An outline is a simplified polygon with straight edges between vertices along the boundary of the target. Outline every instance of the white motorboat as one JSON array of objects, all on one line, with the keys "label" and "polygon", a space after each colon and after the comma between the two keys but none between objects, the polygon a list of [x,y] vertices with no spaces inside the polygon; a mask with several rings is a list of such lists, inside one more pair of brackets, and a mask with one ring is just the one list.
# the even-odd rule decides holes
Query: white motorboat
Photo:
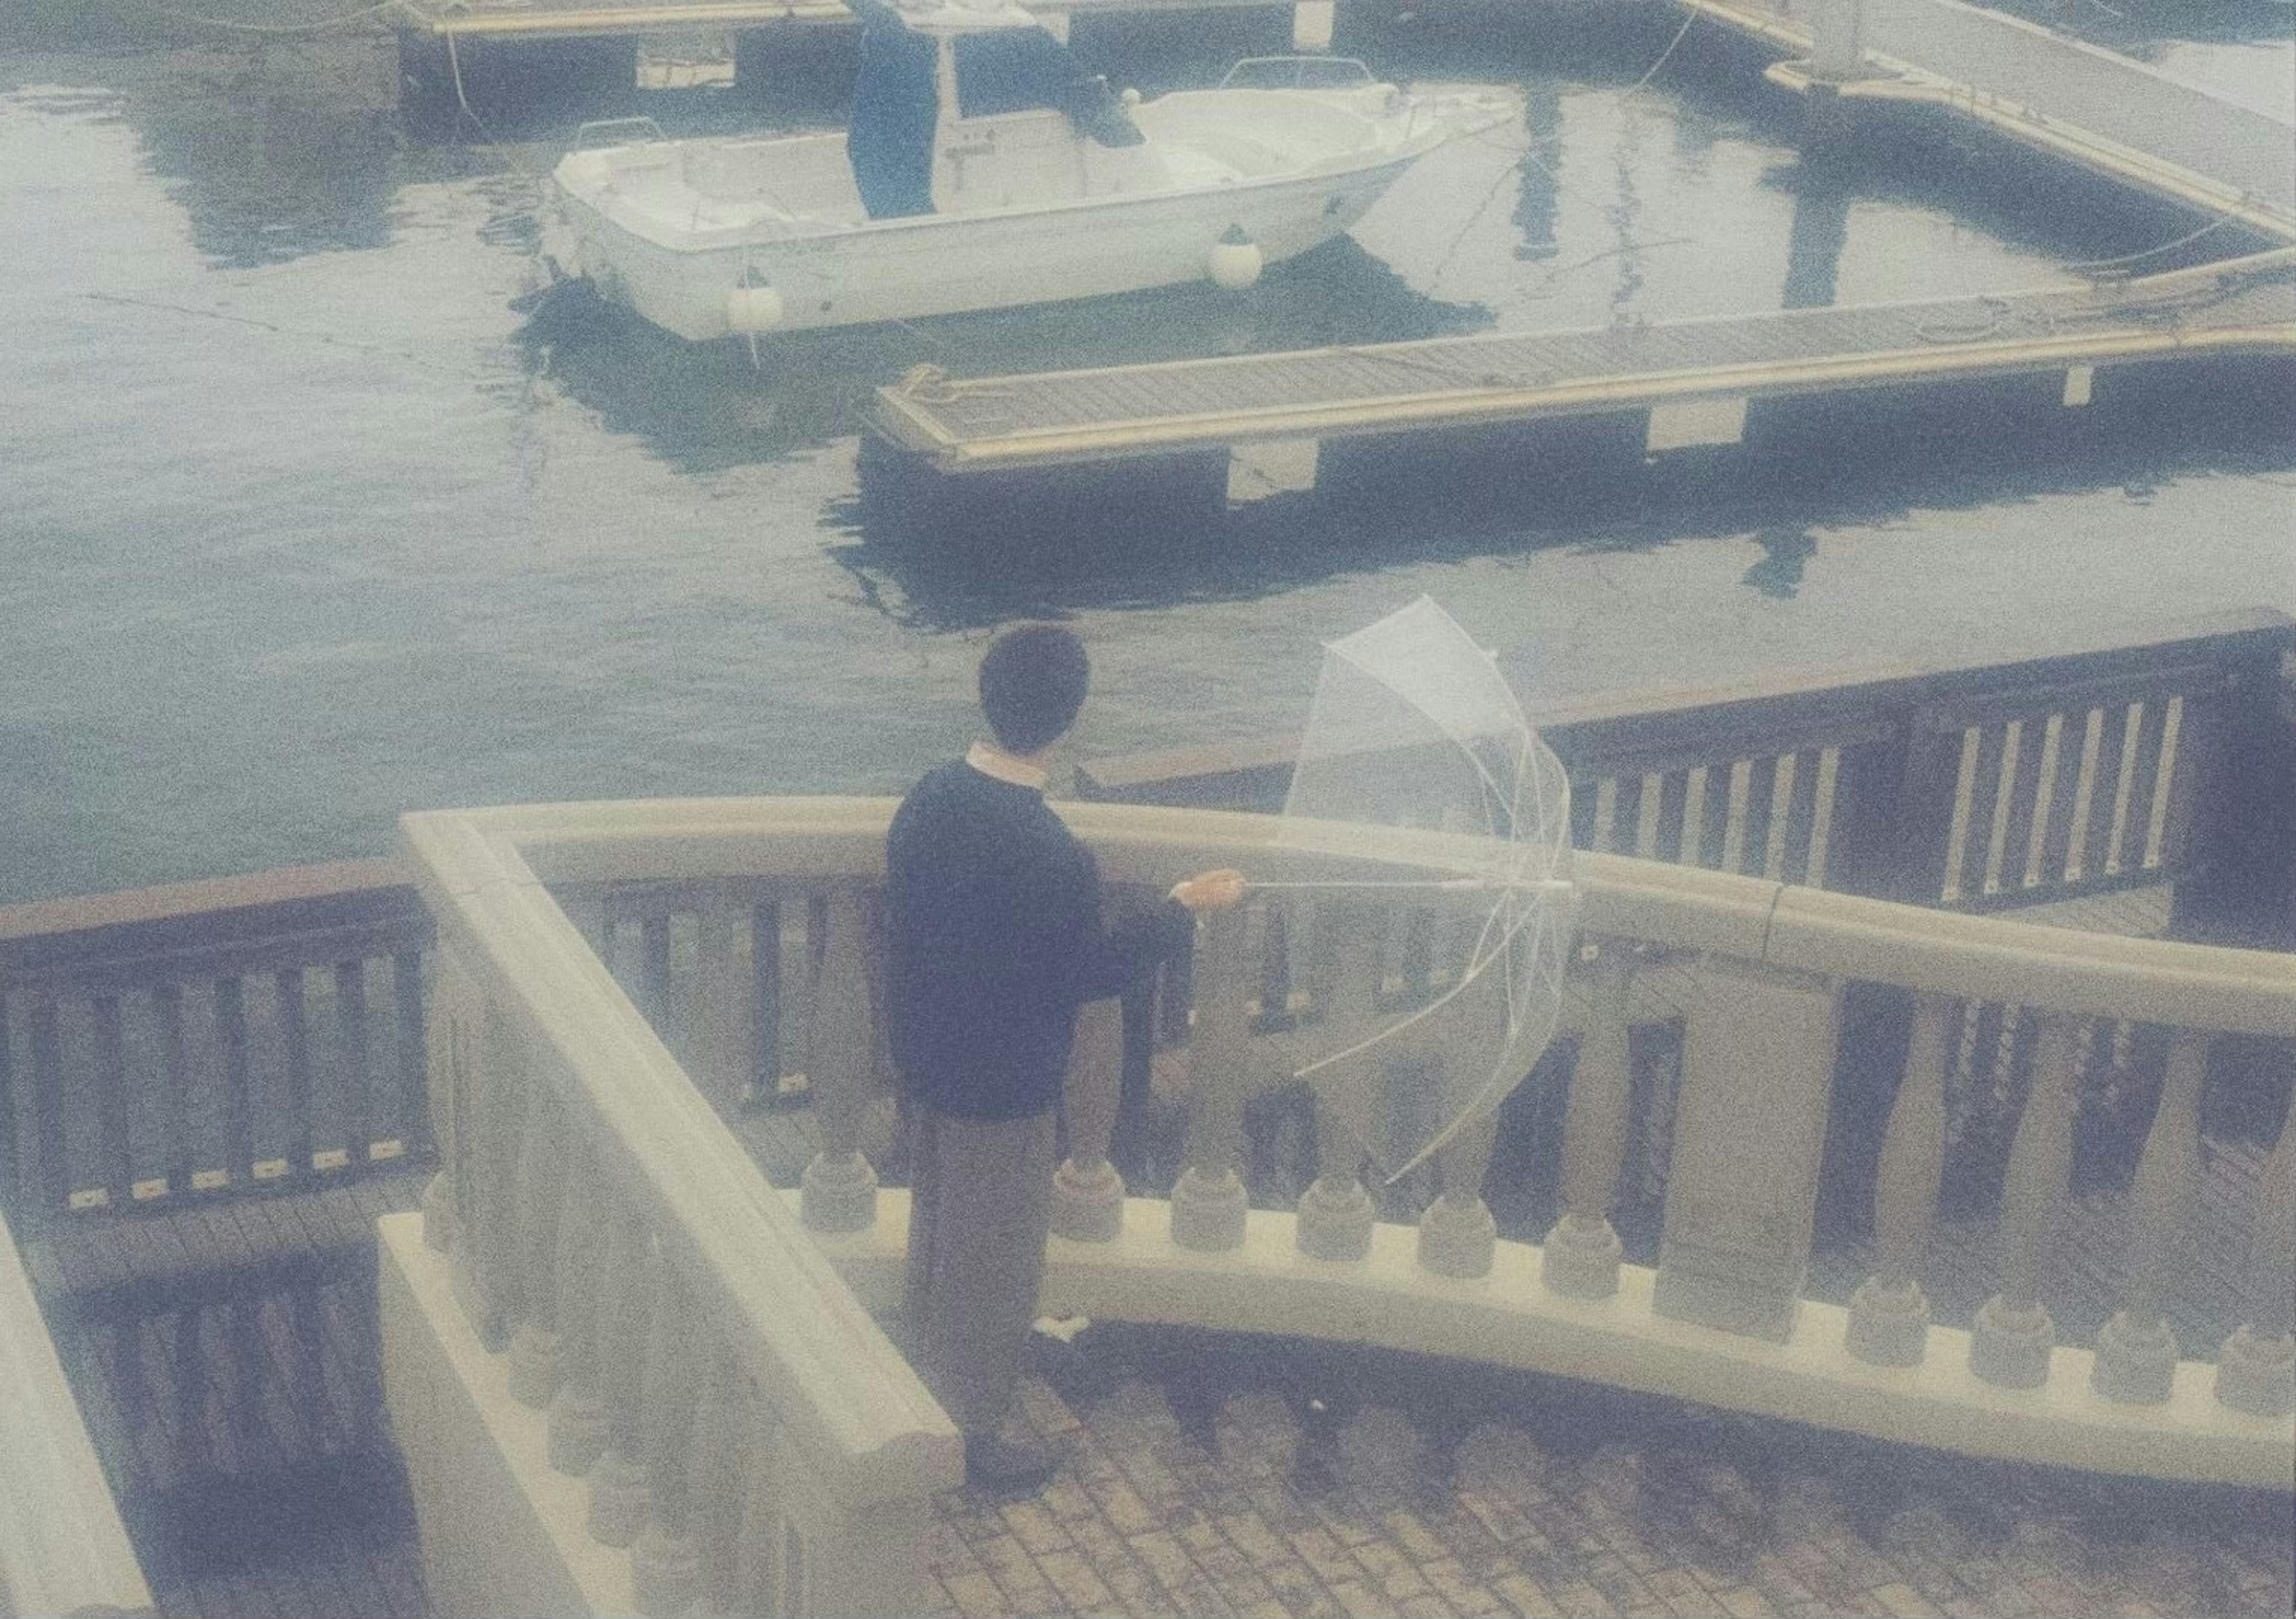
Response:
[{"label": "white motorboat", "polygon": [[1227,288],[1250,284],[1261,269],[1344,233],[1418,157],[1507,118],[1515,102],[1502,93],[1417,95],[1374,80],[1359,62],[1331,57],[1265,57],[1239,63],[1219,87],[1141,100],[1085,73],[1063,46],[1005,0],[932,0],[929,8],[853,0],[865,27],[850,130],[766,138],[664,139],[643,119],[585,127],[592,143],[566,155],[554,175],[578,273],[647,320],[686,339],[854,324],[1100,296],[1209,278]]}]

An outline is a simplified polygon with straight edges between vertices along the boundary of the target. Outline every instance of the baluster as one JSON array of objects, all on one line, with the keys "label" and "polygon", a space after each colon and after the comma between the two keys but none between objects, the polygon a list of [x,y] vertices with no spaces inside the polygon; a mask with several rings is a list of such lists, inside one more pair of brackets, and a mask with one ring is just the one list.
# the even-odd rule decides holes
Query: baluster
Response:
[{"label": "baluster", "polygon": [[597,1349],[601,1389],[606,1410],[607,1448],[589,1472],[588,1533],[602,1544],[627,1548],[636,1540],[652,1512],[652,1500],[645,1441],[645,1362],[653,1309],[655,1262],[643,1219],[623,1192],[616,1191],[606,1214],[607,1257],[600,1291]]},{"label": "baluster", "polygon": [[1265,911],[1266,934],[1261,961],[1259,1026],[1264,1031],[1286,1029],[1294,1026],[1290,999],[1296,977],[1286,909],[1276,904]]},{"label": "baluster", "polygon": [[561,1287],[566,1279],[558,1268],[559,1232],[566,1168],[563,1126],[559,1108],[543,1085],[529,1079],[524,1125],[518,1142],[516,1190],[519,1287],[524,1306],[509,1347],[509,1386],[512,1396],[529,1408],[542,1410],[550,1403],[562,1377]]},{"label": "baluster", "polygon": [[64,1082],[59,1010],[54,996],[42,990],[31,996],[29,1017],[29,1043],[32,1070],[32,1162],[37,1165],[37,1190],[24,1204],[38,1218],[65,1209],[71,1189],[64,1123]]},{"label": "baluster", "polygon": [[1437,1274],[1468,1279],[1488,1275],[1496,1256],[1496,1222],[1481,1192],[1498,1132],[1497,1112],[1495,1108],[1463,1126],[1436,1157],[1443,1190],[1422,1214],[1418,1230],[1417,1259],[1422,1267]]},{"label": "baluster", "polygon": [[1945,1125],[1944,1086],[1951,1035],[1959,1025],[1960,1003],[1945,996],[1923,993],[1917,996],[1905,1067],[1886,1127],[1875,1188],[1875,1271],[1858,1288],[1849,1308],[1846,1343],[1850,1353],[1873,1364],[1900,1366],[1918,1365],[1924,1356],[1931,1308],[1918,1279],[1932,1231],[1943,1168]]},{"label": "baluster", "polygon": [[2199,1104],[2210,1041],[2207,1034],[2179,1029],[2172,1043],[2156,1114],[2131,1189],[2128,1212],[2132,1223],[2128,1280],[2123,1304],[2100,1332],[2092,1369],[2092,1388],[2104,1397],[2133,1403],[2161,1403],[2168,1401],[2180,1348],[2161,1309],[2189,1234],[2190,1204],[2199,1162]]},{"label": "baluster", "polygon": [[392,959],[392,976],[396,1018],[396,1045],[398,1052],[401,1086],[400,1115],[396,1133],[404,1151],[411,1156],[437,1144],[430,1128],[434,1118],[427,1093],[427,1076],[437,1070],[429,1063],[422,953],[413,951],[397,953]]},{"label": "baluster", "polygon": [[755,998],[750,966],[741,958],[739,945],[751,928],[752,911],[741,894],[720,883],[708,891],[701,903],[698,935],[698,976],[696,986],[695,1078],[722,1108],[731,1109],[746,1100],[756,1088]]},{"label": "baluster", "polygon": [[523,1050],[504,1019],[489,1004],[472,1000],[461,1044],[465,1057],[458,1067],[456,1134],[461,1149],[455,1180],[456,1235],[453,1276],[466,1312],[489,1353],[502,1353],[520,1308],[520,1237],[517,1193],[520,1127],[528,1088]]},{"label": "baluster", "polygon": [[97,996],[92,1002],[101,1155],[97,1182],[113,1206],[124,1206],[132,1200],[133,1173],[129,1131],[132,1100],[127,1076],[120,1001],[117,995]]},{"label": "baluster", "polygon": [[[438,1252],[450,1252],[458,1245],[459,1180],[465,1145],[457,1128],[463,1100],[464,1028],[459,1014],[459,970],[451,954],[442,947],[433,955],[439,981],[425,1010],[422,1030],[430,1133],[437,1148],[439,1167],[424,1188],[421,1203],[426,1246]],[[402,958],[394,973],[402,1019],[406,1011],[407,977]]]},{"label": "baluster", "polygon": [[731,1348],[717,1341],[708,1353],[694,1408],[693,1467],[687,1484],[689,1529],[700,1558],[700,1595],[703,1611],[715,1615],[742,1612],[737,1577],[738,1552],[749,1475],[754,1460],[737,1440],[736,1370]]},{"label": "baluster", "polygon": [[1630,1080],[1628,1008],[1634,967],[1631,945],[1622,938],[1596,941],[1589,1013],[1570,1079],[1565,1111],[1562,1198],[1564,1212],[1548,1234],[1542,1251],[1542,1281],[1552,1291],[1579,1297],[1605,1297],[1616,1293],[1623,1247],[1608,1217],[1625,1155]]},{"label": "baluster", "polygon": [[[1444,1275],[1470,1279],[1488,1274],[1496,1255],[1496,1223],[1480,1193],[1497,1133],[1496,1107],[1462,1128],[1437,1157],[1443,1190],[1422,1214],[1418,1232],[1418,1260],[1423,1268]],[[1448,1010],[1438,1058],[1442,1066],[1441,1094],[1447,1113],[1458,1110],[1499,1077],[1495,1067],[1509,1036],[1509,965],[1503,953],[1490,961],[1474,981],[1460,991]],[[1526,1068],[1536,1062],[1541,1052],[1526,1048],[1508,1059]]]},{"label": "baluster", "polygon": [[189,1106],[193,1075],[181,985],[168,984],[154,991],[154,1009],[160,1026],[164,1074],[162,1168],[169,1192],[178,1198],[191,1191],[194,1166],[189,1120]]},{"label": "baluster", "polygon": [[2261,1175],[2258,1214],[2248,1268],[2249,1321],[2234,1330],[2220,1347],[2215,1382],[2217,1399],[2230,1408],[2271,1417],[2284,1417],[2296,1407],[2296,1098],[2292,1102]]},{"label": "baluster", "polygon": [[222,1059],[221,1068],[225,1184],[253,1174],[250,1052],[242,981],[235,975],[217,979],[215,989],[215,1014]]},{"label": "baluster", "polygon": [[[1337,1262],[1362,1260],[1369,1252],[1378,1212],[1360,1177],[1374,1112],[1383,1085],[1390,1053],[1383,1042],[1332,1062],[1312,1075],[1317,1176],[1300,1199],[1294,1240],[1300,1252],[1317,1259]],[[1336,940],[1330,1010],[1318,1026],[1316,1050],[1336,1054],[1375,1037],[1382,1026],[1377,1003],[1381,984],[1381,918],[1375,910],[1334,907],[1331,930]]]},{"label": "baluster", "polygon": [[602,961],[612,969],[611,920],[604,891],[591,887],[565,890],[553,890],[562,912]]},{"label": "baluster", "polygon": [[2004,1387],[2037,1387],[2047,1380],[2054,1337],[2053,1319],[2039,1297],[2039,1281],[2047,1247],[2068,1180],[2082,1034],[2080,1020],[2062,1013],[2043,1012],[2029,1092],[2012,1149],[2003,1195],[2001,1220],[2002,1288],[1978,1312],[1971,1337],[1970,1362],[1972,1372]]},{"label": "baluster", "polygon": [[1240,909],[1212,913],[1202,920],[1191,975],[1197,997],[1195,1022],[1188,1051],[1190,1096],[1184,1169],[1170,1196],[1171,1238],[1177,1246],[1199,1251],[1223,1251],[1242,1246],[1246,1223],[1247,1193],[1238,1172],[1249,1042],[1247,917]]},{"label": "baluster", "polygon": [[[672,916],[666,908],[645,913],[640,920],[640,1002],[646,1017],[666,1043],[671,1038],[669,993],[671,962]],[[649,896],[649,902],[667,906],[668,901]]]},{"label": "baluster", "polygon": [[747,1083],[767,1100],[779,1100],[784,1077],[783,1043],[784,1007],[782,977],[781,906],[777,902],[768,901],[755,906],[750,922],[754,1007],[754,1045],[758,1065]]},{"label": "baluster", "polygon": [[667,1619],[685,1613],[700,1594],[701,1573],[699,1552],[693,1532],[693,1424],[701,1358],[694,1341],[702,1325],[693,1319],[692,1292],[673,1265],[661,1280],[648,1345],[644,1395],[650,1471],[654,1486],[652,1519],[633,1547],[632,1573],[637,1607],[651,1619]]},{"label": "baluster", "polygon": [[734,1599],[726,1610],[732,1613],[778,1615],[792,1611],[779,1588],[778,1568],[783,1534],[783,1441],[765,1399],[747,1375],[738,1373],[733,1392],[745,1486],[741,1499],[733,1577]]},{"label": "baluster", "polygon": [[1121,1234],[1127,1188],[1110,1159],[1110,1145],[1119,1108],[1123,1057],[1123,1007],[1118,1000],[1109,999],[1087,1002],[1079,1011],[1064,1095],[1070,1155],[1054,1173],[1050,1228],[1058,1235],[1079,1241],[1112,1242]]},{"label": "baluster", "polygon": [[307,1176],[314,1170],[312,1111],[313,1082],[304,970],[299,968],[287,968],[274,976],[285,1052],[288,1139],[283,1153],[290,1176]]},{"label": "baluster", "polygon": [[603,1337],[611,1299],[601,1288],[608,1247],[608,1228],[599,1210],[599,1182],[593,1153],[586,1143],[577,1142],[568,1155],[562,1212],[556,1231],[561,1379],[548,1411],[547,1445],[550,1465],[560,1473],[578,1476],[587,1474],[608,1443],[607,1417],[602,1388],[606,1345]]},{"label": "baluster", "polygon": [[368,1106],[369,1028],[364,961],[355,959],[336,963],[332,969],[336,1010],[336,1065],[340,1093],[340,1137],[348,1167],[355,1169],[371,1159],[373,1137]]},{"label": "baluster", "polygon": [[867,893],[857,885],[848,884],[832,890],[827,904],[820,983],[810,1026],[812,1056],[810,1078],[823,1147],[802,1173],[800,1208],[804,1225],[817,1231],[865,1231],[875,1222],[878,1179],[859,1145],[862,1123],[874,1078],[876,1057],[868,974],[870,909]]},{"label": "baluster", "polygon": [[[14,1082],[12,1018],[10,999],[4,991],[0,989],[0,1214],[27,1231],[32,1223],[17,1200],[20,1177],[18,1161],[17,1097]],[[177,1137],[171,1133],[170,1147]]]}]

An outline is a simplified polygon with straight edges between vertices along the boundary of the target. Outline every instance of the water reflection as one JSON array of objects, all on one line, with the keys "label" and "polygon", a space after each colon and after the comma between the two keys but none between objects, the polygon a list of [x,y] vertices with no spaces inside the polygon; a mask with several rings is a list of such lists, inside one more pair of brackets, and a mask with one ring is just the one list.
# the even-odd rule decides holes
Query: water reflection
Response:
[{"label": "water reflection", "polygon": [[1781,601],[1792,600],[1801,585],[1805,562],[1817,549],[1816,542],[1805,527],[1762,529],[1752,537],[1764,552],[1763,559],[1748,568],[1742,582],[1764,596]]},{"label": "water reflection", "polygon": [[942,477],[875,443],[864,443],[857,493],[829,503],[822,516],[830,554],[852,575],[868,605],[906,626],[937,631],[986,626],[1017,616],[1267,596],[1315,582],[1570,548],[1641,553],[1744,533],[1763,551],[1737,583],[1773,601],[1795,599],[1820,533],[1885,529],[1938,508],[1996,511],[2057,495],[2120,490],[2133,503],[2189,477],[2268,475],[2296,468],[2284,429],[2296,374],[2287,364],[2231,364],[2205,372],[2119,373],[2087,410],[2069,413],[2056,402],[2057,378],[1985,380],[1910,396],[1887,391],[1756,402],[1742,445],[1644,460],[1638,413],[1431,435],[1327,442],[1316,490],[1227,510],[1224,451],[1041,474]]},{"label": "water reflection", "polygon": [[[2287,381],[2122,397],[2115,372],[2085,413],[2014,389],[1941,419],[1846,395],[1751,421],[1748,446],[1646,467],[1633,415],[1529,433],[1330,447],[1319,491],[1229,513],[1217,457],[986,509],[984,544],[969,551],[932,526],[903,542],[874,446],[852,437],[871,388],[925,361],[963,374],[1466,330],[1599,324],[1618,290],[1617,141],[1625,117],[1643,274],[1632,313],[1652,321],[1767,305],[1790,256],[1847,301],[1995,290],[2175,235],[2102,188],[1997,176],[1997,150],[1889,132],[1853,155],[1833,196],[1802,192],[1790,102],[1760,90],[1756,61],[1693,32],[1629,110],[1618,104],[1680,25],[1660,7],[1451,4],[1406,27],[1343,7],[1344,42],[1386,77],[1526,84],[1525,133],[1563,178],[1484,148],[1431,158],[1346,241],[1229,301],[1202,289],[775,345],[757,372],[738,346],[693,348],[594,307],[509,308],[533,270],[536,188],[576,120],[643,106],[677,130],[755,118],[834,119],[835,63],[789,70],[817,101],[563,96],[448,139],[409,138],[393,115],[388,41],[322,40],[254,52],[111,28],[130,6],[18,0],[0,6],[0,35],[35,13],[87,24],[0,55],[0,84],[75,87],[0,102],[0,163],[13,184],[0,255],[25,266],[0,306],[0,451],[14,497],[0,675],[12,694],[0,784],[1,893],[11,899],[382,851],[395,812],[415,805],[685,792],[871,789],[900,783],[966,733],[973,651],[938,634],[1036,612],[1078,615],[1105,676],[1096,747],[1113,752],[1255,734],[1295,724],[1317,639],[1429,590],[1570,691],[1628,690],[1926,650],[1943,632],[1972,647],[2015,649],[2039,622],[2097,632],[2286,593]],[[1130,82],[1215,75],[1247,42],[1198,15],[1158,22],[1194,55],[1162,70],[1107,24],[1107,65]],[[1495,177],[1501,183],[1441,278],[1435,266]]]},{"label": "water reflection", "polygon": [[1836,303],[1841,263],[1847,242],[1849,217],[1853,193],[1837,165],[1816,156],[1808,156],[1777,176],[1775,182],[1792,192],[1793,201],[1781,307],[1787,309],[1831,307]]},{"label": "water reflection", "polygon": [[1558,225],[1561,192],[1558,173],[1563,160],[1562,94],[1559,84],[1542,78],[1523,86],[1525,149],[1518,171],[1520,183],[1517,205],[1511,217],[1521,235],[1513,251],[1517,258],[1528,262],[1549,262],[1560,252]]},{"label": "water reflection", "polygon": [[152,171],[164,179],[188,217],[196,248],[219,266],[242,267],[282,261],[320,250],[380,248],[390,241],[397,135],[396,85],[370,41],[354,40],[176,53],[165,65],[140,63],[125,77],[126,114],[143,136]]}]

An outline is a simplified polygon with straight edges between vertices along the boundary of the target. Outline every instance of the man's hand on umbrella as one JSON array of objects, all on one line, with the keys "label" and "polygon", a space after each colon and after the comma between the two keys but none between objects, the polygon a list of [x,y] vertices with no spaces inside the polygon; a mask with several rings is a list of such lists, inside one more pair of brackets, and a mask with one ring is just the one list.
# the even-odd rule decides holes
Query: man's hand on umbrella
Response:
[{"label": "man's hand on umbrella", "polygon": [[1219,869],[1198,874],[1176,884],[1169,895],[1189,911],[1197,914],[1232,908],[1241,901],[1247,885],[1242,872],[1233,869]]}]

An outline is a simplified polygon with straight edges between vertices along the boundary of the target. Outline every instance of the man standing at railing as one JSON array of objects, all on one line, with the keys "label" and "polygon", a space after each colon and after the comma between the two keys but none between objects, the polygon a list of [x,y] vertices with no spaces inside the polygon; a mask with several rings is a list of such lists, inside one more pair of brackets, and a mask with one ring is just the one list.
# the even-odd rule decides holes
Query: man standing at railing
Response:
[{"label": "man standing at railing", "polygon": [[964,759],[933,770],[908,795],[891,825],[887,847],[889,920],[888,1030],[912,1126],[913,1193],[905,1313],[922,1373],[965,1436],[968,1476],[999,1489],[1041,1488],[1059,1458],[1019,1423],[1014,1399],[1041,1281],[1055,1158],[1055,1120],[1078,1006],[1117,993],[1150,963],[1185,947],[1194,912],[1234,906],[1244,889],[1238,872],[1213,871],[1183,881],[1151,912],[1112,930],[1104,924],[1095,860],[1042,798],[1049,755],[1081,708],[1090,677],[1085,648],[1066,628],[1030,624],[999,635],[980,666],[980,696],[993,740],[976,743]]}]

